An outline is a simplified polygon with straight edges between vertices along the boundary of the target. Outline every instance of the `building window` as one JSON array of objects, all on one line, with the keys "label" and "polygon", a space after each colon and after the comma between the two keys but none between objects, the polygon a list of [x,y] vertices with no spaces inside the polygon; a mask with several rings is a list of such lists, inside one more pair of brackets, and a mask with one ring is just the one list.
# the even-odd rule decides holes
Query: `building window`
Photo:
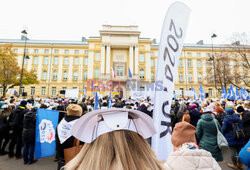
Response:
[{"label": "building window", "polygon": [[46,91],[46,87],[42,87],[41,90],[41,95],[45,95]]},{"label": "building window", "polygon": [[154,56],[154,52],[151,52],[150,55],[153,56]]},{"label": "building window", "polygon": [[87,50],[83,52],[85,53],[83,54],[89,54],[89,51]]},{"label": "building window", "polygon": [[154,67],[154,59],[151,59],[151,67]]},{"label": "building window", "polygon": [[143,79],[144,79],[144,69],[140,69],[140,78]]},{"label": "building window", "polygon": [[123,66],[117,66],[116,69],[117,76],[123,76]]},{"label": "building window", "polygon": [[198,82],[202,82],[202,76],[200,72],[198,75]]},{"label": "building window", "polygon": [[65,50],[65,54],[69,54],[69,50]]},{"label": "building window", "polygon": [[25,53],[28,53],[29,50],[27,49],[25,49]]},{"label": "building window", "polygon": [[69,63],[69,57],[64,57],[64,65],[68,65]]},{"label": "building window", "polygon": [[38,54],[36,53],[38,53],[38,49],[34,49],[34,53]]},{"label": "building window", "polygon": [[52,96],[55,96],[56,94],[56,87],[52,87]]},{"label": "building window", "polygon": [[74,71],[73,76],[73,80],[77,80],[78,78],[78,72],[76,71]]},{"label": "building window", "polygon": [[178,64],[180,68],[181,66],[182,68],[182,58],[181,60],[180,58],[178,63],[180,64]]},{"label": "building window", "polygon": [[201,60],[197,60],[197,67],[200,68],[201,68]]},{"label": "building window", "polygon": [[151,72],[151,81],[154,81],[154,72]]},{"label": "building window", "polygon": [[191,57],[191,52],[187,52],[187,56],[190,57]]},{"label": "building window", "polygon": [[99,68],[95,68],[94,78],[99,78]]},{"label": "building window", "polygon": [[28,59],[24,58],[24,64],[27,65]]},{"label": "building window", "polygon": [[213,95],[212,90],[213,89],[209,88],[209,97],[211,97]]},{"label": "building window", "polygon": [[100,61],[100,53],[95,53],[95,61]]},{"label": "building window", "polygon": [[43,71],[42,78],[42,80],[46,80],[47,78],[47,71]]},{"label": "building window", "polygon": [[53,74],[53,80],[57,80],[57,71],[54,71]]},{"label": "building window", "polygon": [[79,58],[78,57],[74,57],[74,65],[78,65]]},{"label": "building window", "polygon": [[62,87],[62,90],[66,90],[68,88],[66,87]]},{"label": "building window", "polygon": [[63,76],[63,80],[67,80],[67,71],[64,71]]},{"label": "building window", "polygon": [[14,49],[14,53],[18,53],[18,49]]},{"label": "building window", "polygon": [[45,49],[44,53],[48,54],[49,52],[49,50],[47,49]]},{"label": "building window", "polygon": [[188,67],[192,67],[191,59],[188,59]]},{"label": "building window", "polygon": [[88,65],[88,58],[86,56],[84,59],[84,65]]},{"label": "building window", "polygon": [[179,74],[179,81],[182,82],[183,82],[183,73],[181,71]]},{"label": "building window", "polygon": [[31,93],[30,91],[31,95],[32,97],[35,93],[35,87],[31,87]]},{"label": "building window", "polygon": [[59,52],[59,50],[57,49],[55,49],[55,54],[58,54]]},{"label": "building window", "polygon": [[48,56],[44,57],[44,63],[42,64],[47,65],[48,65],[48,57],[46,57]]},{"label": "building window", "polygon": [[75,50],[75,54],[79,54],[79,50]]},{"label": "building window", "polygon": [[88,72],[86,71],[84,71],[84,80],[87,80],[88,76]]},{"label": "building window", "polygon": [[210,53],[206,53],[206,57],[210,57]]},{"label": "building window", "polygon": [[77,89],[77,87],[73,87],[73,89]]},{"label": "building window", "polygon": [[144,54],[140,54],[140,62],[144,62]]},{"label": "building window", "polygon": [[56,55],[54,58],[54,65],[58,65],[59,63],[59,59]]},{"label": "building window", "polygon": [[196,53],[196,56],[199,57],[201,56],[201,53]]},{"label": "building window", "polygon": [[192,73],[189,73],[188,76],[188,81],[191,82],[192,82]]},{"label": "building window", "polygon": [[210,61],[207,61],[207,67],[210,67]]}]

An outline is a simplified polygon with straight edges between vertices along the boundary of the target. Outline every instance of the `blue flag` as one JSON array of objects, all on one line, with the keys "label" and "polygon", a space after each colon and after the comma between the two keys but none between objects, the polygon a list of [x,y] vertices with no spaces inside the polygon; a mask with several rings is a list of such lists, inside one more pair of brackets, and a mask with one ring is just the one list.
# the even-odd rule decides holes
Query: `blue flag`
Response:
[{"label": "blue flag", "polygon": [[236,100],[240,100],[241,98],[238,90],[236,86],[235,88],[235,90],[236,94],[235,92],[236,96]]},{"label": "blue flag", "polygon": [[242,96],[243,100],[247,100],[250,99],[250,98],[246,89],[244,87],[243,91],[243,95]]},{"label": "blue flag", "polygon": [[129,74],[129,78],[132,78],[132,74],[130,68],[128,68]]},{"label": "blue flag", "polygon": [[55,139],[56,128],[58,124],[59,111],[54,110],[38,109],[37,111],[36,124],[36,128],[35,147],[35,158],[41,158],[54,155],[55,153],[56,146]]},{"label": "blue flag", "polygon": [[226,99],[227,97],[227,93],[225,87],[223,86],[222,94],[221,95],[221,99]]},{"label": "blue flag", "polygon": [[231,85],[228,93],[227,98],[231,100],[235,100],[235,92],[234,94],[233,86]]},{"label": "blue flag", "polygon": [[111,108],[112,106],[111,95],[111,91],[110,94],[108,104],[108,108]]},{"label": "blue flag", "polygon": [[84,94],[84,98],[86,98],[86,89],[84,84],[83,86]]},{"label": "blue flag", "polygon": [[244,90],[241,85],[240,93],[241,99],[245,99],[243,98],[244,96]]},{"label": "blue flag", "polygon": [[195,89],[191,86],[191,91],[195,92],[194,93],[194,97],[193,95],[194,99],[194,100],[198,100]]},{"label": "blue flag", "polygon": [[98,110],[99,108],[99,101],[98,94],[99,93],[95,92],[95,97],[94,110]]},{"label": "blue flag", "polygon": [[94,88],[94,84],[92,80],[92,91]]},{"label": "blue flag", "polygon": [[202,85],[200,85],[199,98],[204,99],[205,97],[205,93],[202,87]]}]

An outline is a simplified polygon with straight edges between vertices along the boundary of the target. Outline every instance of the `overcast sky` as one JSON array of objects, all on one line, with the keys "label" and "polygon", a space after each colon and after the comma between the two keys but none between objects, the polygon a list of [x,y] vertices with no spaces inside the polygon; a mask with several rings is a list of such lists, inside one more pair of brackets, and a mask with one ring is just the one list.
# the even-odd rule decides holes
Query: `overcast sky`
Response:
[{"label": "overcast sky", "polygon": [[[30,39],[65,40],[81,40],[82,35],[88,38],[90,36],[99,36],[99,31],[102,24],[121,25],[138,25],[141,32],[141,37],[156,38],[159,42],[162,24],[167,10],[170,5],[175,0],[1,0],[0,5],[0,39],[5,38],[20,38],[22,29],[28,27],[28,36]],[[202,39],[206,43],[211,43],[210,35],[215,32],[218,36],[213,43],[227,43],[234,32],[246,32],[249,36],[250,30],[250,0],[182,0],[192,9],[185,43],[195,43]]]}]

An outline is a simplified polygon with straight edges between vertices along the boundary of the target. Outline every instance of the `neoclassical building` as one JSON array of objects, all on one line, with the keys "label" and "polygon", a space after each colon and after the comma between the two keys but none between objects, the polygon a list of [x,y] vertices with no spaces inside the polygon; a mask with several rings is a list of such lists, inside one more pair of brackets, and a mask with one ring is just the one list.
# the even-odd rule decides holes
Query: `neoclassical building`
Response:
[{"label": "neoclassical building", "polygon": [[[129,69],[132,75],[132,79],[151,82],[155,81],[155,76],[157,64],[158,46],[155,40],[140,37],[140,32],[137,25],[123,26],[103,25],[102,29],[99,36],[86,38],[83,36],[81,41],[38,40],[27,39],[27,45],[26,52],[30,59],[25,59],[24,66],[28,71],[35,70],[40,84],[24,86],[23,90],[28,96],[51,97],[57,96],[61,90],[68,89],[77,89],[82,90],[84,85],[87,86],[87,79],[93,79],[97,80],[94,84],[95,88],[98,86],[98,80],[106,82],[110,80],[116,90],[119,85],[120,95],[128,97],[131,93],[126,90],[126,83],[129,78]],[[193,86],[198,94],[200,84],[202,84],[205,92],[208,96],[213,97],[215,93],[214,83],[207,81],[207,67],[210,67],[208,60],[212,50],[211,45],[206,45],[201,42],[197,44],[185,44],[178,65],[178,76],[175,83],[175,89],[184,91],[189,89]],[[22,59],[24,51],[24,39],[0,39],[0,45],[9,43],[13,44],[13,51],[17,54],[16,58],[20,67],[22,64]],[[218,51],[225,46],[222,45],[213,45],[214,52]],[[89,90],[86,95],[92,95],[93,90]],[[115,79],[113,76],[113,70],[116,75]],[[0,96],[3,90],[0,87]],[[109,90],[104,93],[109,94]],[[19,87],[15,87],[17,91]]]}]

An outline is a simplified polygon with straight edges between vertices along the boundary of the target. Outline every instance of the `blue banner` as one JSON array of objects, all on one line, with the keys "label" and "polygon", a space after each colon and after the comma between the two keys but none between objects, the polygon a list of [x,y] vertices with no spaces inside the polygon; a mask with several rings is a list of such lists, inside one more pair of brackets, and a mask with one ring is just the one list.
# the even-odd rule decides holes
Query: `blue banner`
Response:
[{"label": "blue banner", "polygon": [[35,158],[41,158],[54,155],[56,146],[55,140],[55,136],[56,128],[58,124],[59,111],[42,109],[38,109],[37,111],[36,124],[36,129],[35,148]]}]

